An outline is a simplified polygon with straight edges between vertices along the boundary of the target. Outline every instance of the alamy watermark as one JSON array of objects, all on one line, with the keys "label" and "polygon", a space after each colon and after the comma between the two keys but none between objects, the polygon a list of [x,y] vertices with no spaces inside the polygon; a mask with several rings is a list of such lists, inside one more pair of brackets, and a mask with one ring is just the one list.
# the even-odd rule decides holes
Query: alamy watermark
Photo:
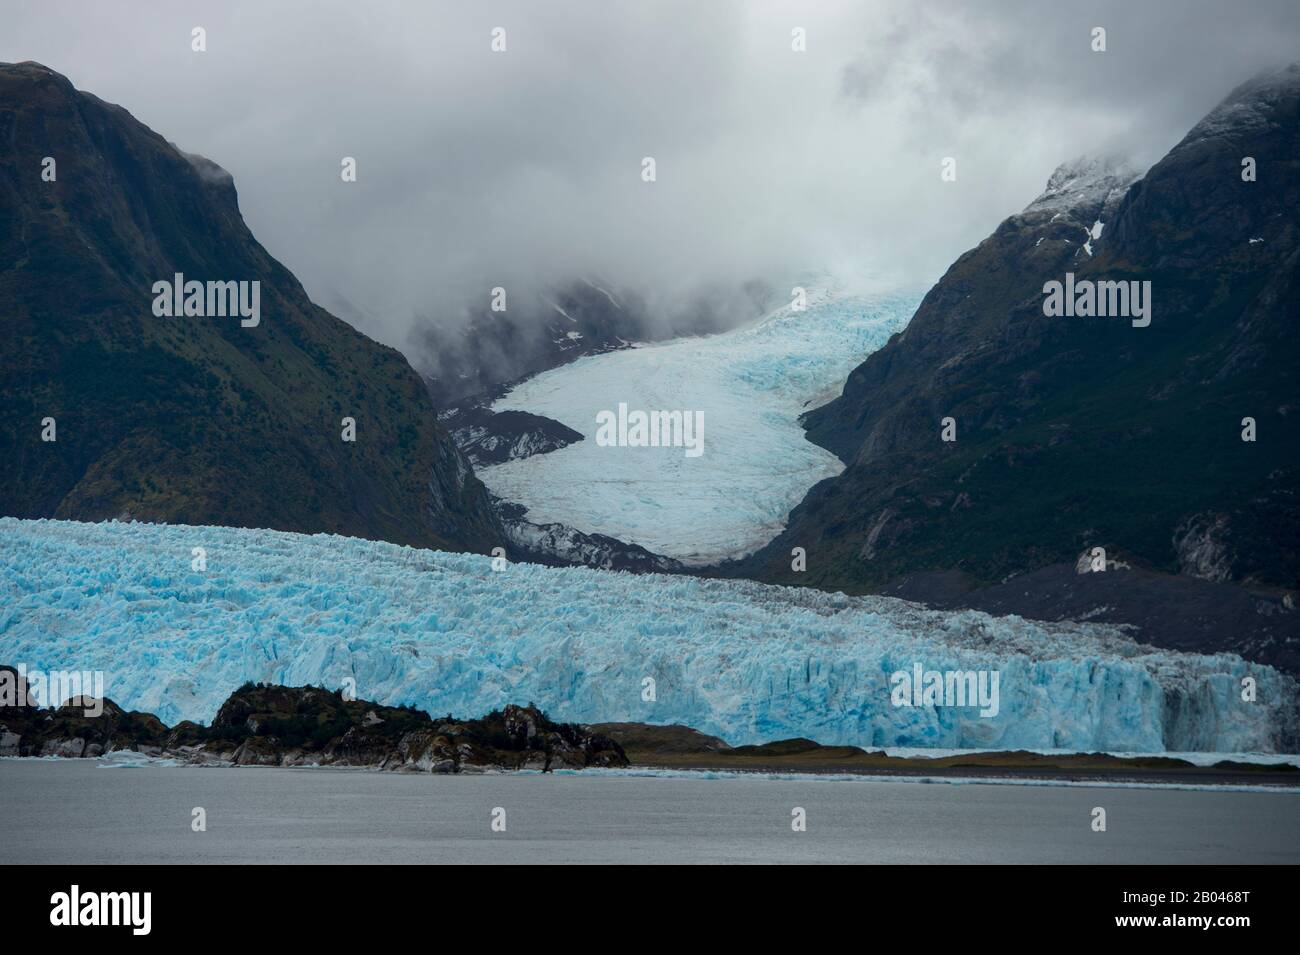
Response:
[{"label": "alamy watermark", "polygon": [[1043,284],[1043,315],[1050,317],[1131,317],[1133,327],[1148,327],[1151,321],[1151,281],[1075,280],[1074,272],[1066,273],[1064,283],[1054,280]]},{"label": "alamy watermark", "polygon": [[83,712],[86,717],[99,717],[103,712],[104,686],[104,671],[43,671],[38,669],[28,670],[26,664],[18,664],[16,668],[0,668],[0,707],[49,707],[58,706],[71,699],[80,699],[83,704]]},{"label": "alamy watermark", "polygon": [[209,281],[185,280],[183,274],[178,272],[171,281],[159,280],[153,284],[153,314],[157,317],[241,317],[240,327],[251,328],[260,324],[260,281]]},{"label": "alamy watermark", "polygon": [[945,671],[925,670],[920,662],[915,662],[911,671],[901,670],[891,675],[891,701],[895,707],[907,706],[930,707],[946,706],[953,707],[979,707],[979,716],[983,718],[996,718],[1000,709],[1000,670],[951,670]]},{"label": "alamy watermark", "polygon": [[686,457],[698,457],[703,453],[704,423],[702,411],[654,411],[629,410],[626,402],[620,402],[617,411],[603,410],[596,414],[596,444],[601,447],[684,447]]},{"label": "alamy watermark", "polygon": [[68,892],[56,892],[50,896],[51,909],[49,920],[52,926],[121,926],[130,927],[134,936],[150,935],[152,894],[148,891],[98,892],[81,890],[78,884],[73,884]]}]

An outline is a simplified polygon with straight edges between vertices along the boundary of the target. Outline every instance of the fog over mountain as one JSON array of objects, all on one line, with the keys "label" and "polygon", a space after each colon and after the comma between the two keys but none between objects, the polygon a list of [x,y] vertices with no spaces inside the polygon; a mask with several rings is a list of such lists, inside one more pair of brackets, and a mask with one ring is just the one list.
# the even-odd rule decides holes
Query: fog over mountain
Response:
[{"label": "fog over mountain", "polygon": [[[1160,157],[1229,87],[1300,48],[1300,7],[1291,0],[1261,0],[1239,10],[1224,4],[1098,2],[1077,9],[1020,0],[974,5],[958,2],[622,4],[550,0],[546,3],[20,3],[2,0],[0,61],[38,60],[233,173],[247,224],[320,302],[387,344],[418,352],[420,323],[454,323],[485,306],[493,285],[523,294],[585,276],[644,297],[651,315],[673,311],[702,288],[737,287],[754,278],[779,283],[810,268],[908,283],[931,281],[1006,215],[1039,193],[1052,169],[1071,156],[1125,150],[1142,167]],[[340,160],[357,159],[358,182],[341,182]],[[957,182],[941,182],[940,162],[956,157]],[[649,155],[657,162],[657,182],[643,182],[641,162]],[[1106,53],[1089,48],[1096,25],[1107,29]],[[207,52],[191,50],[191,29],[206,29]],[[506,29],[506,52],[490,50],[494,27]],[[806,29],[806,52],[791,51],[794,28]]]}]

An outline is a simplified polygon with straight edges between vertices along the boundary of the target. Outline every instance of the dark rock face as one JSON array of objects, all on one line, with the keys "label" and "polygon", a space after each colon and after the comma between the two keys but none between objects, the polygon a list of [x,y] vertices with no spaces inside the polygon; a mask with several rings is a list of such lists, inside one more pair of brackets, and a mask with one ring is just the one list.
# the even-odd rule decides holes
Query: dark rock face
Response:
[{"label": "dark rock face", "polygon": [[431,368],[425,375],[426,384],[439,410],[475,403],[474,398],[498,391],[500,386],[566,364],[581,357],[624,348],[643,335],[649,324],[641,302],[615,295],[592,283],[583,280],[548,294],[507,300],[507,311],[494,313],[486,308],[459,325],[441,320],[423,327],[415,336],[416,355],[426,355]]},{"label": "dark rock face", "polygon": [[170,730],[151,714],[127,713],[107,699],[99,716],[85,716],[87,700],[71,700],[56,709],[0,704],[0,755],[92,757],[122,749],[209,765],[339,765],[408,772],[455,773],[469,771],[535,769],[543,771],[629,765],[621,746],[606,736],[573,724],[557,724],[535,707],[509,705],[478,720],[432,719],[427,713],[410,707],[389,707],[362,700],[346,700],[339,692],[315,688],[247,684],[239,689],[223,703],[209,728],[185,721]]},{"label": "dark rock face", "polygon": [[[1300,65],[1238,88],[1162,160],[1138,181],[1111,163],[1072,164],[1057,171],[1043,196],[958,260],[925,298],[908,327],[851,373],[840,398],[806,416],[809,437],[845,460],[846,472],[815,487],[790,516],[788,528],[773,544],[729,572],[780,582],[867,592],[927,572],[956,572],[967,590],[1074,560],[1093,545],[1136,568],[1238,583],[1274,594],[1300,585],[1300,410],[1296,396],[1300,276]],[[1044,283],[1064,280],[1069,271],[1079,280],[1150,281],[1151,324],[1138,328],[1125,317],[1048,317],[1043,313]],[[795,545],[808,549],[807,573],[792,573],[790,551]],[[1258,441],[1242,441],[1243,417],[1255,419]],[[941,441],[941,421],[955,418],[957,440]],[[1243,157],[1256,160],[1257,181],[1242,181]]]},{"label": "dark rock face", "polygon": [[526,520],[527,510],[523,506],[494,498],[511,552],[517,559],[549,566],[584,566],[598,569],[644,573],[675,573],[684,571],[684,566],[677,560],[654,553],[639,545],[628,543],[606,535],[585,533],[559,523],[537,524]]},{"label": "dark rock face", "polygon": [[485,404],[474,404],[440,413],[439,419],[449,431],[457,446],[474,467],[482,468],[553,451],[584,439],[582,434],[555,420],[526,412],[511,410],[494,412]]},{"label": "dark rock face", "polygon": [[[338,533],[422,546],[483,551],[499,543],[500,530],[485,492],[436,420],[426,387],[400,354],[365,337],[311,302],[298,281],[257,243],[242,220],[232,178],[214,163],[182,152],[119,108],[75,90],[65,78],[37,64],[0,65],[0,253],[0,303],[6,334],[0,369],[0,512],[18,517],[119,518]],[[177,273],[187,280],[260,282],[260,323],[242,328],[239,317],[155,317],[153,284]],[[57,420],[57,442],[40,440],[44,417]],[[344,416],[356,419],[356,442],[341,440]],[[56,159],[57,180],[41,181],[45,156]]]}]

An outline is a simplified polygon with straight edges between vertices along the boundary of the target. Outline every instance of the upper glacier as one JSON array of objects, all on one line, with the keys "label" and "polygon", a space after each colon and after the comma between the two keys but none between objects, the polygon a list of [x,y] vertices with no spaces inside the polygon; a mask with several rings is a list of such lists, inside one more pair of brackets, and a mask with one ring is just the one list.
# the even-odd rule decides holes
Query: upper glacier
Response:
[{"label": "upper glacier", "polygon": [[[559,523],[584,532],[608,535],[691,565],[709,564],[755,551],[779,533],[789,512],[815,483],[838,474],[844,467],[834,455],[806,441],[797,416],[836,395],[850,370],[905,326],[921,297],[917,291],[849,295],[833,280],[821,277],[808,285],[806,309],[786,305],[753,324],[721,334],[679,339],[586,357],[525,381],[493,405],[493,411],[525,411],[551,418],[582,434],[585,439],[551,452],[482,469],[477,474],[496,496],[525,505],[532,523]],[[600,446],[595,439],[597,413],[616,410],[622,403],[632,410],[702,412],[704,428],[703,454],[698,457],[685,456],[680,448]]]},{"label": "upper glacier", "polygon": [[[972,612],[935,612],[889,598],[862,598],[746,582],[498,563],[487,557],[429,551],[342,537],[211,527],[5,519],[0,519],[0,663],[43,670],[102,670],[107,695],[126,707],[155,712],[166,721],[211,719],[225,696],[246,680],[342,687],[351,678],[360,697],[471,718],[509,702],[535,702],[560,720],[684,723],[737,744],[800,736],[830,744],[1128,751],[1275,751],[1294,745],[1295,680],[1232,655],[1202,656],[1155,651],[1104,625],[1042,624]],[[890,675],[919,664],[928,670],[997,670],[1000,675],[1000,712],[989,719],[968,708],[892,705]],[[1247,676],[1258,685],[1254,703],[1241,698]],[[202,548],[207,567],[194,570],[195,548]]]}]

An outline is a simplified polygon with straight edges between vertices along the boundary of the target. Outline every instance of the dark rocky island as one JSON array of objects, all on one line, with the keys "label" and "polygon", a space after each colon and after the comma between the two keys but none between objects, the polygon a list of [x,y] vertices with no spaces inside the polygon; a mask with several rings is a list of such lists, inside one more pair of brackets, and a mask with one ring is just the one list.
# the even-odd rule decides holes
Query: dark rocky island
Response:
[{"label": "dark rocky island", "polygon": [[[628,766],[628,760],[618,742],[577,725],[556,723],[534,706],[509,705],[477,720],[437,719],[414,707],[390,707],[363,700],[346,700],[341,692],[311,686],[291,687],[246,683],[223,703],[209,727],[186,721],[169,728],[153,714],[126,711],[108,699],[94,706],[88,698],[73,698],[56,708],[0,704],[0,756],[98,757],[120,749],[202,765],[343,766],[406,772],[456,773],[460,772],[573,769]],[[103,706],[98,716],[85,715]]]}]

